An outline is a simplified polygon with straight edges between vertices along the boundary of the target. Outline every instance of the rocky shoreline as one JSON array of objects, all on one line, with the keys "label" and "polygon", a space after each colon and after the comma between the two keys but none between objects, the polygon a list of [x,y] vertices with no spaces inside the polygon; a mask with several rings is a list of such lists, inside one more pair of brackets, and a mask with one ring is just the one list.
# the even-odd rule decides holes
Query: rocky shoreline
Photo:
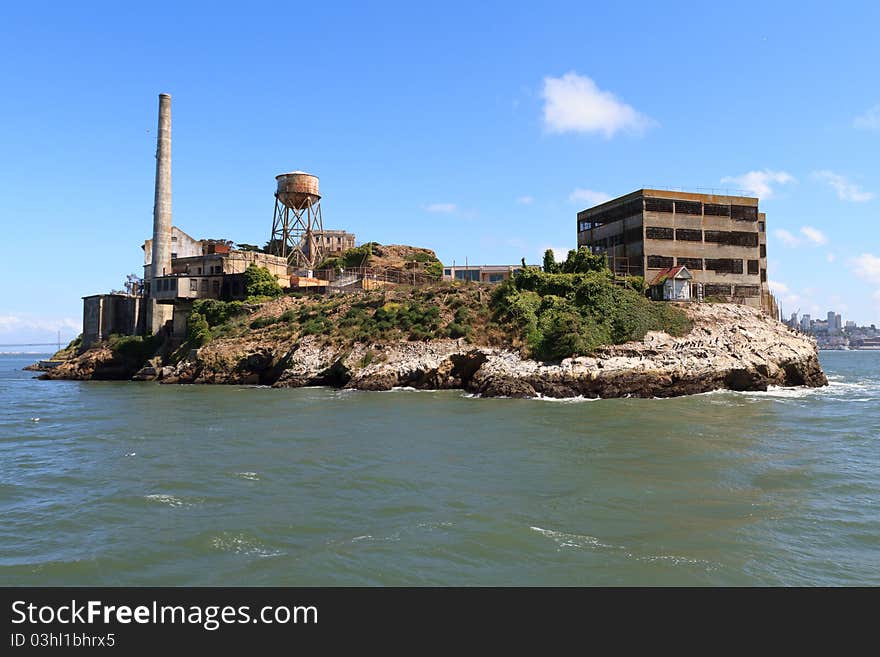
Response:
[{"label": "rocky shoreline", "polygon": [[155,381],[165,384],[254,384],[286,387],[323,385],[365,390],[387,390],[397,387],[424,389],[462,389],[484,396],[525,397],[671,397],[722,389],[759,391],[771,386],[824,386],[828,382],[820,367],[815,340],[789,331],[784,325],[748,307],[727,304],[694,304],[684,307],[695,323],[690,334],[677,338],[658,332],[648,333],[643,341],[606,347],[589,357],[568,358],[559,363],[545,363],[524,359],[516,351],[470,344],[465,339],[338,346],[321,343],[321,336],[310,336],[297,341],[269,342],[243,338],[215,340],[175,365],[163,365],[159,358],[134,373],[107,346],[96,347],[42,375],[41,379],[97,379]]}]

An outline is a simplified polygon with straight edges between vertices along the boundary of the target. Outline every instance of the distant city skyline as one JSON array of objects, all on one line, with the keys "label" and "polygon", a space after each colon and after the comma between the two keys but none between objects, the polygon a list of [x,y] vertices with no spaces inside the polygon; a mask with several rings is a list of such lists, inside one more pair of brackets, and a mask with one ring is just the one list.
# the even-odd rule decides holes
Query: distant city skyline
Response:
[{"label": "distant city skyline", "polygon": [[[270,238],[275,174],[300,168],[321,177],[325,227],[352,231],[360,242],[403,243],[434,249],[444,263],[537,264],[548,247],[562,254],[576,246],[576,212],[643,187],[741,190],[758,197],[767,216],[768,278],[785,318],[797,309],[818,318],[826,305],[861,325],[880,324],[880,164],[880,89],[871,83],[880,49],[875,33],[880,5],[863,1],[834,12],[785,3],[744,3],[736,12],[755,21],[732,21],[728,6],[588,5],[574,2],[495,6],[469,3],[293,6],[256,2],[237,8],[205,3],[159,2],[150,5],[150,15],[174,16],[159,27],[137,6],[116,3],[9,5],[0,28],[0,65],[5,99],[0,131],[5,153],[0,165],[0,280],[0,344],[68,340],[81,331],[82,296],[121,288],[127,273],[142,273],[142,242],[151,235],[157,94],[173,95],[173,223],[193,236],[261,245]],[[276,24],[309,24],[309,29],[270,37]],[[688,30],[682,33],[681,13],[688,15]]]}]

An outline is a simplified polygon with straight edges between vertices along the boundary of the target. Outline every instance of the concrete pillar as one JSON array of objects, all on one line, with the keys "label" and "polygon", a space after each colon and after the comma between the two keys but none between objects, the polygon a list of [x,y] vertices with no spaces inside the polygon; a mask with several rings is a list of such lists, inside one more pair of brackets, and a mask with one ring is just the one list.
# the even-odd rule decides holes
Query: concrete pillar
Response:
[{"label": "concrete pillar", "polygon": [[[155,278],[171,271],[171,239],[172,217],[171,192],[171,97],[167,94],[159,94],[159,113],[157,137],[156,168],[153,221],[151,294],[157,289]],[[169,305],[156,303],[155,299],[150,299],[148,307],[147,329],[154,334],[160,330],[167,320],[172,318],[173,308]]]}]

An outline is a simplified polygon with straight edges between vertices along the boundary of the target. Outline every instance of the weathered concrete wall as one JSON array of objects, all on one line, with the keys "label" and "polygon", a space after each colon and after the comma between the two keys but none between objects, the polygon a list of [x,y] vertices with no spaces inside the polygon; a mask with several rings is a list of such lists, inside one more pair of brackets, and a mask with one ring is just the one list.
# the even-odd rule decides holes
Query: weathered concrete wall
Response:
[{"label": "weathered concrete wall", "polygon": [[147,300],[142,297],[136,297],[114,294],[94,295],[83,298],[83,345],[85,349],[92,344],[107,338],[110,334],[133,335],[143,335],[145,331],[145,309]]}]

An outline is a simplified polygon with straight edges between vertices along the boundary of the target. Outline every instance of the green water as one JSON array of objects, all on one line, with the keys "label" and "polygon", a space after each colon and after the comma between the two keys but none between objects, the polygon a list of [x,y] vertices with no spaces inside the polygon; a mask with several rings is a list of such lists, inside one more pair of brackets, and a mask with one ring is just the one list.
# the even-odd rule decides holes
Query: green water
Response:
[{"label": "green water", "polygon": [[40,382],[19,369],[37,357],[0,355],[0,585],[880,585],[880,352],[822,352],[822,363],[833,384],[823,390],[785,389],[762,393],[717,393],[667,400],[632,399],[564,402],[469,398],[459,392],[353,392],[325,389],[274,390],[254,387],[164,386],[148,383]]}]

